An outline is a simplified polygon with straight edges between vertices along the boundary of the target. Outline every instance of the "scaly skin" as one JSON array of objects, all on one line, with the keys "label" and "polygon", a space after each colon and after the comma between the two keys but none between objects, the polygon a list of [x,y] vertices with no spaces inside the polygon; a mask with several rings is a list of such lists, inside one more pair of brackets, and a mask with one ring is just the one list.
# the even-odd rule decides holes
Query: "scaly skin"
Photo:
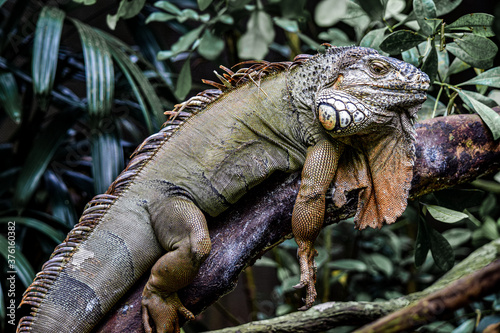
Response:
[{"label": "scaly skin", "polygon": [[170,114],[178,118],[167,123],[163,130],[149,138],[141,145],[127,168],[110,187],[107,193],[93,199],[82,216],[80,222],[57,249],[26,293],[22,305],[32,306],[32,315],[21,319],[18,332],[88,332],[139,277],[151,267],[151,274],[143,293],[142,311],[146,332],[180,332],[179,315],[191,320],[194,316],[177,298],[177,291],[191,282],[211,249],[205,214],[216,216],[236,202],[250,189],[277,171],[291,172],[302,169],[302,182],[292,216],[293,233],[298,244],[301,278],[297,288],[307,288],[304,310],[312,305],[316,296],[315,285],[314,242],[322,226],[325,206],[325,194],[330,183],[335,182],[334,202],[339,206],[345,204],[347,190],[359,189],[360,204],[356,218],[358,227],[379,227],[384,223],[392,223],[405,209],[414,157],[412,120],[424,99],[429,77],[409,64],[381,56],[371,48],[328,48],[326,53],[312,57],[302,56],[294,63],[261,63],[235,74],[228,70],[224,85],[211,83],[225,91],[209,90],[177,106]]}]

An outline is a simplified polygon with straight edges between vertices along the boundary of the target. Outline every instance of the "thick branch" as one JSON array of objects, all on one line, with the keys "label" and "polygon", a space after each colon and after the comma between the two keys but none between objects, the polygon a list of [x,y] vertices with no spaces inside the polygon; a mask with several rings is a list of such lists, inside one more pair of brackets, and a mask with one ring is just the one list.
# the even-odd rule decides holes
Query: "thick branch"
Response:
[{"label": "thick branch", "polygon": [[[234,288],[239,274],[244,268],[251,264],[267,250],[291,235],[290,217],[299,184],[299,173],[289,175],[277,174],[247,195],[231,210],[209,221],[212,244],[212,253],[202,266],[198,275],[191,285],[180,291],[180,298],[189,309],[197,314]],[[472,180],[484,174],[493,172],[500,169],[500,144],[493,140],[488,130],[476,115],[462,115],[434,119],[417,124],[417,160],[415,165],[411,193],[412,198],[434,191]],[[140,294],[146,279],[143,279],[106,318],[97,332],[142,332],[140,309]],[[354,215],[357,203],[354,195],[342,209],[334,209],[331,204],[327,206],[326,222],[330,224]]]}]

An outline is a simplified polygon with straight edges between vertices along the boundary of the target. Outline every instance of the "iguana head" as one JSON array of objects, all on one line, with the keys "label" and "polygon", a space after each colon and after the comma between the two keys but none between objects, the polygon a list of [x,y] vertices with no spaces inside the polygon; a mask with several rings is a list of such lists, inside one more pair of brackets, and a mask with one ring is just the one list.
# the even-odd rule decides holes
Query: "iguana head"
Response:
[{"label": "iguana head", "polygon": [[360,55],[346,55],[351,58],[344,62],[345,66],[341,66],[336,77],[321,88],[316,96],[316,108],[320,122],[331,136],[342,136],[369,131],[379,127],[371,125],[389,123],[393,118],[405,113],[409,119],[413,119],[421,105],[426,99],[426,91],[429,87],[429,78],[426,74],[410,64],[396,59],[383,56],[374,52]]}]

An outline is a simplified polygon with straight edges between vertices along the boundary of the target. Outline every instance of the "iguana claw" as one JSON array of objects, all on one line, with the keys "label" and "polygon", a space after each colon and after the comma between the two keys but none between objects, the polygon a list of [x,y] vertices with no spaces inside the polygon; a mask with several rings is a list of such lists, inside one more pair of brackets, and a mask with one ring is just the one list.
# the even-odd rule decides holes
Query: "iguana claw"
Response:
[{"label": "iguana claw", "polygon": [[[147,285],[143,291],[142,308],[142,313],[144,328],[146,333],[180,333],[179,313],[188,320],[194,320],[194,316],[188,309],[183,306],[176,293],[171,293],[167,295],[162,295],[158,292],[152,291]],[[152,328],[150,319],[154,322],[155,330]]]},{"label": "iguana claw", "polygon": [[[299,283],[293,287],[296,289],[301,289],[307,287],[306,293],[305,304],[303,307],[299,308],[301,311],[309,309],[313,305],[316,298],[317,294],[315,287],[316,279],[316,266],[315,262],[314,257],[317,256],[317,251],[311,246],[302,246],[299,241],[299,249],[298,253],[300,265],[301,273],[301,279]],[[301,247],[306,247],[302,250]]]}]

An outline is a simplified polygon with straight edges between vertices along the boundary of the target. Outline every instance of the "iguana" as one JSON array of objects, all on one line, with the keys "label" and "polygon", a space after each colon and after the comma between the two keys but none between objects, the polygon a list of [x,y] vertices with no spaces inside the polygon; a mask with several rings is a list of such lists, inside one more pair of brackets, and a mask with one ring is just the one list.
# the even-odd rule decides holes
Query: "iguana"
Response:
[{"label": "iguana", "polygon": [[88,332],[139,277],[151,268],[151,274],[143,292],[142,309],[145,332],[179,332],[179,315],[191,320],[195,317],[180,301],[176,292],[190,283],[212,247],[204,215],[216,216],[236,202],[250,189],[277,171],[290,172],[302,169],[302,180],[292,215],[292,230],[298,246],[301,278],[297,288],[307,288],[304,309],[311,307],[316,297],[315,285],[314,242],[322,226],[327,188],[333,180],[335,188],[332,198],[337,206],[345,205],[347,191],[358,190],[359,202],[355,219],[357,228],[380,227],[384,223],[392,223],[404,211],[413,171],[415,134],[412,122],[425,98],[429,83],[428,76],[410,64],[380,55],[373,49],[358,47],[327,47],[325,51],[314,56],[300,55],[291,62],[256,62],[235,72],[221,66],[226,72],[219,83],[204,81],[218,88],[207,90],[176,106],[161,131],[146,139],[136,150],[129,164],[104,194],[95,196],[87,205],[79,222],[53,253],[24,295],[21,306],[31,306],[31,314],[20,319],[18,332]]}]

